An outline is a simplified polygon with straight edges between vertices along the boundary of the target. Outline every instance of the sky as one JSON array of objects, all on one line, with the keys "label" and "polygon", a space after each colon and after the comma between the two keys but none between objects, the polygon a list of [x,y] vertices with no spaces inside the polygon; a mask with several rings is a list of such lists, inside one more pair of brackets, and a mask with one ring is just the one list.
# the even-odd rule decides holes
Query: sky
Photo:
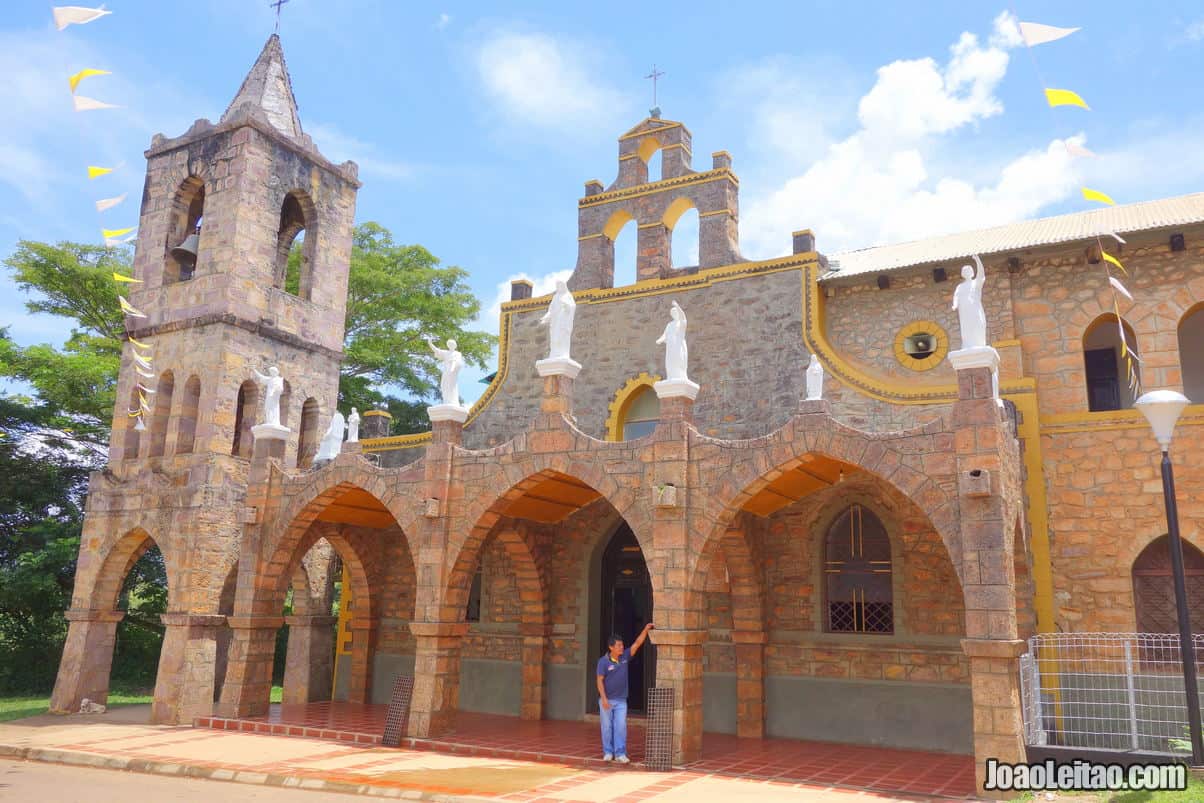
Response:
[{"label": "sky", "polygon": [[[362,182],[356,219],[386,225],[399,242],[421,243],[445,262],[466,268],[484,311],[475,326],[496,333],[498,309],[514,277],[531,278],[539,295],[573,268],[576,257],[576,202],[590,178],[610,184],[617,172],[617,137],[649,114],[652,64],[662,71],[657,99],[664,118],[685,123],[693,135],[694,169],[709,169],[712,151],[727,150],[741,182],[741,246],[744,257],[759,259],[789,254],[792,230],[811,228],[825,254],[1088,208],[1078,189],[1090,185],[1123,204],[1204,190],[1204,114],[1198,77],[1204,70],[1204,7],[1189,0],[1158,2],[801,2],[610,4],[291,0],[282,8],[280,33],[304,129],[329,159],[357,161]],[[136,225],[147,146],[155,132],[178,137],[198,118],[219,119],[275,25],[267,0],[110,0],[108,17],[58,33],[44,0],[7,0],[0,25],[0,256],[10,255],[19,239],[100,241],[100,229]],[[63,321],[28,314],[9,271],[0,270],[0,323],[19,344],[63,341]],[[1083,29],[1066,39],[1027,50],[1016,35],[1016,20]],[[113,71],[82,82],[78,92],[123,108],[73,113],[66,77],[86,67]],[[693,264],[698,222],[687,215],[674,233],[675,264]],[[634,223],[616,243],[616,284],[634,280]],[[1042,86],[1075,90],[1092,109],[1047,107]],[[485,387],[476,381],[485,372],[464,373],[463,396],[471,402]],[[92,202],[124,193],[130,200],[99,216]],[[1068,139],[1098,154],[1094,159],[1070,159],[1063,144]],[[113,174],[88,182],[88,165],[121,165]]]}]

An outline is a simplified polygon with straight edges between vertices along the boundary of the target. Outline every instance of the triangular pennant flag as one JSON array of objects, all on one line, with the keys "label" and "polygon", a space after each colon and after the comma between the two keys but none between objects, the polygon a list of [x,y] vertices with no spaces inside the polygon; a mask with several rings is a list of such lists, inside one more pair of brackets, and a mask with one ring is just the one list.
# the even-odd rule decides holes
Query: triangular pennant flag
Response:
[{"label": "triangular pennant flag", "polygon": [[121,308],[125,314],[135,317],[147,317],[146,315],[132,306],[124,296],[119,295],[119,301]]},{"label": "triangular pennant flag", "polygon": [[158,391],[147,387],[140,382],[136,383],[136,387],[148,394],[154,394]]},{"label": "triangular pennant flag", "polygon": [[68,78],[72,94],[75,92],[79,84],[84,78],[111,74],[110,71],[88,68],[82,70]]},{"label": "triangular pennant flag", "polygon": [[142,370],[140,368],[136,368],[136,373],[142,377],[150,379],[154,379],[156,375]]},{"label": "triangular pennant flag", "polygon": [[1100,235],[1112,237],[1117,243],[1123,245],[1127,244],[1127,241],[1120,237],[1116,232],[1110,230],[1100,231]]},{"label": "triangular pennant flag", "polygon": [[1129,292],[1117,278],[1109,276],[1109,282],[1112,287],[1126,297],[1132,303],[1133,298]]},{"label": "triangular pennant flag", "polygon": [[140,432],[146,431],[147,427],[146,427],[140,410],[140,412],[133,430]]},{"label": "triangular pennant flag", "polygon": [[151,411],[150,405],[145,395],[141,392],[139,392],[139,402],[141,409],[147,412]]},{"label": "triangular pennant flag", "polygon": [[115,168],[111,168],[94,166],[88,166],[88,177],[90,180],[107,174],[113,172]]},{"label": "triangular pennant flag", "polygon": [[128,341],[134,346],[138,348],[142,348],[147,349],[152,348],[149,345],[141,342],[131,336],[127,335]]},{"label": "triangular pennant flag", "polygon": [[116,229],[102,229],[102,236],[106,239],[117,238],[134,231],[136,227],[126,227],[128,228]]},{"label": "triangular pennant flag", "polygon": [[1102,192],[1084,187],[1085,188],[1081,188],[1082,195],[1085,200],[1098,202],[1109,205],[1115,205],[1115,201],[1109,196]]},{"label": "triangular pennant flag", "polygon": [[122,203],[127,197],[128,193],[123,193],[122,195],[111,198],[96,200],[95,205],[98,212],[104,212]]},{"label": "triangular pennant flag", "polygon": [[1020,33],[1026,44],[1030,47],[1058,40],[1080,30],[1080,28],[1063,28],[1036,23],[1024,22],[1019,22]]},{"label": "triangular pennant flag", "polygon": [[122,108],[119,106],[83,96],[75,95],[73,98],[73,107],[76,112],[93,110]]},{"label": "triangular pennant flag", "polygon": [[131,235],[124,238],[105,238],[104,243],[105,247],[116,247],[128,244],[135,239],[136,235]]},{"label": "triangular pennant flag", "polygon": [[1071,157],[1080,158],[1096,158],[1097,155],[1092,151],[1072,141],[1066,141],[1065,146],[1068,153]]},{"label": "triangular pennant flag", "polygon": [[142,283],[142,280],[137,279],[132,277],[128,277],[115,272],[113,274],[113,278],[115,281],[127,283]]},{"label": "triangular pennant flag", "polygon": [[1045,92],[1047,101],[1051,107],[1056,107],[1066,105],[1072,105],[1081,107],[1088,110],[1089,108],[1085,101],[1076,93],[1070,90],[1045,88]]},{"label": "triangular pennant flag", "polygon": [[112,13],[102,7],[96,8],[89,8],[77,6],[65,6],[61,7],[54,7],[52,11],[57,29],[61,31],[71,24],[85,24]]},{"label": "triangular pennant flag", "polygon": [[1106,252],[1101,251],[1101,255],[1104,260],[1118,268],[1123,273],[1127,276],[1127,271],[1118,259]]}]

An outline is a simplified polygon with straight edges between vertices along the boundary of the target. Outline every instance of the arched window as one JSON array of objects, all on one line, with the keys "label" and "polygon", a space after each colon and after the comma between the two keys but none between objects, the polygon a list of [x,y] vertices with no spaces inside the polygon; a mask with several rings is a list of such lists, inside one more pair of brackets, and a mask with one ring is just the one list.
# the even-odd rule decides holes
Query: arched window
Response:
[{"label": "arched window", "polygon": [[1185,315],[1178,327],[1178,340],[1181,372],[1185,395],[1195,404],[1204,404],[1204,303],[1196,306]]},{"label": "arched window", "polygon": [[[1178,633],[1177,608],[1174,593],[1169,536],[1163,535],[1150,543],[1138,556],[1133,565],[1132,576],[1137,631],[1152,633]],[[1182,544],[1189,614],[1193,632],[1200,632],[1204,625],[1204,555],[1195,546],[1184,540]]]},{"label": "arched window", "polygon": [[613,267],[611,287],[619,287],[634,284],[637,279],[638,226],[629,212],[621,210],[612,215],[603,231],[605,237],[610,241],[611,257]]},{"label": "arched window", "polygon": [[1110,313],[1099,316],[1084,333],[1083,344],[1088,403],[1089,411],[1105,411],[1131,408],[1135,400],[1134,389],[1135,383],[1130,381],[1130,365],[1135,381],[1140,379],[1138,356],[1139,350],[1135,335],[1129,324]]},{"label": "arched window", "polygon": [[235,423],[231,453],[235,456],[248,458],[252,455],[253,436],[250,429],[255,423],[256,414],[258,406],[258,385],[252,380],[246,380],[240,387],[236,398],[235,413]]},{"label": "arched window", "polygon": [[893,632],[893,592],[890,542],[885,529],[877,517],[860,505],[853,505],[841,514],[830,527],[825,539],[824,572],[826,631],[832,632],[888,634]]},{"label": "arched window", "polygon": [[637,153],[644,166],[645,176],[645,182],[655,182],[663,179],[663,156],[661,144],[655,137],[650,136],[643,139],[640,143]]},{"label": "arched window", "polygon": [[311,397],[303,403],[301,414],[299,435],[297,464],[298,468],[304,468],[311,465],[319,444],[318,420],[320,413],[320,408],[317,400]]},{"label": "arched window", "polygon": [[166,371],[160,377],[153,400],[154,414],[150,424],[151,429],[149,457],[161,457],[165,454],[167,433],[170,417],[172,398],[174,390],[174,374],[170,371]]},{"label": "arched window", "polygon": [[312,296],[312,258],[316,239],[313,229],[315,213],[312,203],[306,195],[297,190],[286,195],[282,204],[279,224],[274,277],[274,286],[292,294],[307,299]]},{"label": "arched window", "polygon": [[[126,415],[126,429],[123,443],[122,454],[122,460],[133,460],[139,457],[141,438],[141,431],[136,427],[141,422],[145,428],[146,411],[142,410],[142,416]],[[137,411],[140,407],[140,391],[136,385],[132,388],[129,406],[129,411]]]},{"label": "arched window", "polygon": [[196,274],[197,261],[196,247],[199,243],[199,239],[188,242],[190,235],[199,234],[202,223],[205,194],[204,183],[199,177],[190,176],[182,184],[173,201],[166,245],[164,279],[163,284],[189,280]]},{"label": "arched window", "polygon": [[686,198],[677,198],[670,204],[663,217],[664,224],[670,231],[670,253],[671,267],[678,268],[696,266],[699,262],[699,214],[693,202]]},{"label": "arched window", "polygon": [[175,454],[188,454],[193,452],[199,411],[200,389],[200,379],[193,374],[186,383],[180,409],[177,427],[177,437],[175,449]]},{"label": "arched window", "polygon": [[642,437],[653,432],[659,418],[659,399],[650,385],[644,385],[626,398],[619,412],[615,440],[630,440]]}]

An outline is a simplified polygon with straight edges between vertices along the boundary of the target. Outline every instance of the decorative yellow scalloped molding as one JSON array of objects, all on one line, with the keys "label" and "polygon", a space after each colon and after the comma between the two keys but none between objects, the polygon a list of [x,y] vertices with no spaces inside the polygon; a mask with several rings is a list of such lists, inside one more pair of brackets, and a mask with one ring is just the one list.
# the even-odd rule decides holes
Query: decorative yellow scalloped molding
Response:
[{"label": "decorative yellow scalloped molding", "polygon": [[[1148,422],[1138,410],[1132,409],[1110,411],[1079,412],[1040,416],[1040,430],[1043,435],[1130,429],[1148,429]],[[1204,404],[1192,404],[1185,408],[1176,426],[1204,426]]]},{"label": "decorative yellow scalloped molding", "polygon": [[627,410],[637,394],[645,388],[651,388],[654,383],[661,380],[660,376],[648,374],[647,372],[642,372],[636,376],[629,379],[615,394],[608,407],[609,413],[606,423],[607,441],[620,441],[622,424],[626,416]]},{"label": "decorative yellow scalloped molding", "polygon": [[[938,323],[928,320],[920,320],[908,324],[901,328],[897,334],[894,343],[894,351],[896,358],[904,367],[916,371],[925,371],[933,369],[943,361],[949,351],[949,338],[947,333]],[[929,357],[922,359],[917,359],[906,352],[906,338],[919,333],[930,334],[935,340],[935,347]]]},{"label": "decorative yellow scalloped molding", "polygon": [[607,203],[617,200],[639,197],[660,192],[667,188],[692,184],[699,184],[722,180],[728,180],[738,186],[739,181],[730,168],[724,167],[646,183],[627,188],[586,196],[579,199],[579,207],[589,207]]}]

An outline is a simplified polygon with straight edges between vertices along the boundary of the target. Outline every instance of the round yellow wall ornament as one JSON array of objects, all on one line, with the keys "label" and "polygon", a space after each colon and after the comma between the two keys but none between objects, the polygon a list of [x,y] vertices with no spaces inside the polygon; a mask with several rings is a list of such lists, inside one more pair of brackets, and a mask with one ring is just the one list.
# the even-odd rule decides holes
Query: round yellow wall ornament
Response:
[{"label": "round yellow wall ornament", "polygon": [[894,350],[897,360],[906,368],[917,371],[925,371],[934,368],[943,361],[949,349],[949,336],[943,328],[934,321],[914,321],[901,328],[895,337]]}]

